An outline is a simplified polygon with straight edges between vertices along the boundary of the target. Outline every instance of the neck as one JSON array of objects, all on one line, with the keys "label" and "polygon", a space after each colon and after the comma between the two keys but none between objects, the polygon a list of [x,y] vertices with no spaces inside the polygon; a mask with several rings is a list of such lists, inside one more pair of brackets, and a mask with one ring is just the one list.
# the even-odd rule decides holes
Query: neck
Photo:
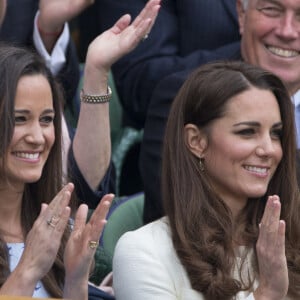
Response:
[{"label": "neck", "polygon": [[236,220],[239,216],[241,212],[244,208],[246,205],[248,201],[248,199],[244,197],[240,197],[234,198],[230,195],[228,196],[223,195],[222,198],[222,199],[231,212],[234,222],[236,221]]},{"label": "neck", "polygon": [[23,188],[16,188],[13,186],[5,187],[2,185],[0,185],[0,230],[2,236],[6,242],[18,242],[23,241],[23,237],[21,223],[21,211],[23,192]]},{"label": "neck", "polygon": [[298,86],[294,86],[290,84],[286,83],[286,86],[291,97],[292,96],[299,90],[299,87]]}]

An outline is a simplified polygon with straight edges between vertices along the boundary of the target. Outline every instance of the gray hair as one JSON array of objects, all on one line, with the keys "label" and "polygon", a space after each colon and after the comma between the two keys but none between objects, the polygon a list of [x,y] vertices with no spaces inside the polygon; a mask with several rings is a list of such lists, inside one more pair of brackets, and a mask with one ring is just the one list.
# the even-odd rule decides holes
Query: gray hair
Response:
[{"label": "gray hair", "polygon": [[248,8],[249,0],[241,0],[244,11],[245,10]]}]

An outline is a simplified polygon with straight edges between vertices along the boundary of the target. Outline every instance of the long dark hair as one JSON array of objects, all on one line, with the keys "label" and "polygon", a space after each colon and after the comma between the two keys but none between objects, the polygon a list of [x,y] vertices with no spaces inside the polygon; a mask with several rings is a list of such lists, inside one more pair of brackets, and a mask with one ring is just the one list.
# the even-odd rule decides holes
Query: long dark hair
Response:
[{"label": "long dark hair", "polygon": [[[255,248],[258,236],[258,225],[262,217],[268,195],[278,194],[282,201],[281,217],[286,223],[286,254],[289,272],[289,295],[299,298],[300,266],[300,258],[299,251],[300,247],[299,194],[296,177],[295,161],[296,151],[295,130],[293,108],[288,92],[279,78],[257,67],[241,62],[215,62],[199,68],[186,80],[175,99],[170,112],[165,134],[162,168],[162,182],[163,200],[165,211],[168,217],[174,246],[179,257],[188,274],[192,287],[205,295],[206,299],[223,300],[230,299],[240,291],[253,289],[253,278],[245,281],[232,278],[235,261],[233,238],[236,228],[241,228],[241,233],[246,244],[246,249],[253,249],[255,254],[252,265],[255,274],[258,278],[257,258]],[[266,194],[258,199],[251,199],[235,221],[229,209],[219,196],[214,191],[206,175],[199,168],[199,158],[193,155],[186,145],[184,137],[184,126],[189,123],[195,124],[198,128],[205,129],[214,120],[221,117],[225,111],[226,105],[231,98],[251,88],[252,87],[271,91],[276,98],[279,105],[283,126],[281,141],[283,156],[269,184]]]},{"label": "long dark hair", "polygon": [[[0,135],[0,154],[1,166],[0,175],[2,180],[7,180],[5,173],[5,155],[10,144],[14,130],[14,104],[18,82],[22,76],[33,75],[41,75],[46,78],[51,88],[53,99],[53,105],[55,113],[54,121],[55,135],[55,141],[48,158],[43,169],[41,177],[37,182],[26,184],[23,195],[21,213],[21,224],[25,238],[28,234],[40,212],[42,202],[49,203],[55,196],[62,187],[62,166],[61,133],[61,125],[63,96],[60,87],[53,78],[51,73],[46,66],[44,61],[36,54],[29,50],[3,44],[0,47]],[[59,298],[63,296],[62,290],[64,282],[64,276],[63,253],[69,233],[66,229],[55,262],[52,268],[42,280],[47,290],[51,296]],[[0,286],[3,285],[9,274],[8,254],[6,244],[0,235]]]}]

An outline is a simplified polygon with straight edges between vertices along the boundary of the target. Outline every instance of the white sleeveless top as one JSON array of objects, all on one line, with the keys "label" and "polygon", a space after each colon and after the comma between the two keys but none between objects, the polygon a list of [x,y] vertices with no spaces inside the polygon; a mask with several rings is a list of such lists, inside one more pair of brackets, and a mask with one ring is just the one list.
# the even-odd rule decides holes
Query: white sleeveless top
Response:
[{"label": "white sleeveless top", "polygon": [[[9,255],[10,271],[12,272],[16,267],[22,255],[24,248],[24,243],[7,243],[8,251],[9,251]],[[34,290],[32,297],[37,298],[50,298],[49,294],[45,289],[41,281],[38,281]]]}]

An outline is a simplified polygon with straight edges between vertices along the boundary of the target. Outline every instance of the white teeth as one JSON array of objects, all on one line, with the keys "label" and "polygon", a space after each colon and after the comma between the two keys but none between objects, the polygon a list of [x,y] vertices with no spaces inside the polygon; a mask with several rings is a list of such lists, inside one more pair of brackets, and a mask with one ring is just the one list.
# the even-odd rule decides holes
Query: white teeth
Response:
[{"label": "white teeth", "polygon": [[39,153],[31,153],[19,152],[15,152],[15,155],[18,157],[28,159],[38,159],[39,157]]},{"label": "white teeth", "polygon": [[252,172],[258,173],[261,174],[266,174],[267,172],[267,168],[263,168],[251,166],[245,166],[246,169]]},{"label": "white teeth", "polygon": [[269,51],[278,56],[284,57],[288,58],[298,56],[299,54],[299,52],[294,50],[287,50],[275,47],[269,46],[268,47]]}]

